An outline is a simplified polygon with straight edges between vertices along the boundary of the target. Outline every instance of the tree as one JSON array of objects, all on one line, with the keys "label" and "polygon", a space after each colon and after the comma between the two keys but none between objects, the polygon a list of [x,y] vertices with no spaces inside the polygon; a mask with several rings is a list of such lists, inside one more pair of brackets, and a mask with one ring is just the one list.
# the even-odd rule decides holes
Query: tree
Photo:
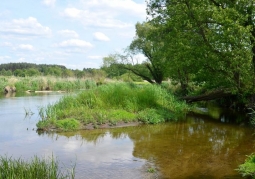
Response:
[{"label": "tree", "polygon": [[101,69],[105,71],[107,73],[107,77],[111,78],[115,77],[117,78],[124,74],[125,72],[126,74],[126,70],[125,69],[121,67],[121,63],[119,63],[119,59],[121,58],[121,55],[117,53],[113,54],[111,54],[106,57],[103,58],[103,66],[102,64]]},{"label": "tree", "polygon": [[163,48],[164,46],[164,42],[161,38],[161,36],[157,34],[157,28],[148,22],[143,22],[145,23],[137,23],[136,26],[136,35],[134,39],[128,48],[128,50],[132,55],[142,53],[147,59],[147,61],[142,64],[144,68],[137,68],[137,66],[142,67],[139,65],[129,64],[129,65],[125,67],[137,75],[141,77],[151,83],[154,83],[154,81],[159,84],[161,84],[164,78],[166,78],[167,60],[165,57]]},{"label": "tree", "polygon": [[232,93],[241,94],[249,92],[253,92],[254,86],[255,42],[254,44],[255,34],[255,4],[253,0],[191,0],[150,0],[148,3],[148,14],[150,19],[150,23],[157,27],[158,33],[165,37],[161,38],[164,43],[164,49],[168,49],[165,56],[175,58],[167,58],[171,64],[169,71],[172,78],[181,81],[187,80],[197,83],[204,83],[208,89],[227,88],[231,88]]}]

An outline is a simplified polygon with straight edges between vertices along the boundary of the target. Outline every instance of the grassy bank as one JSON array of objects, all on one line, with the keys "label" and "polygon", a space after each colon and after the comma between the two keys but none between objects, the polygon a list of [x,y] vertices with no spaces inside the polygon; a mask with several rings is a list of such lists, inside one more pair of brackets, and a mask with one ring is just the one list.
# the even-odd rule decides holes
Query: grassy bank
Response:
[{"label": "grassy bank", "polygon": [[47,77],[8,77],[0,76],[0,86],[2,90],[5,86],[15,87],[17,91],[25,91],[29,90],[36,91],[46,90],[50,90],[59,91],[57,90],[69,91],[79,89],[86,89],[91,88],[96,86],[95,82],[91,80],[74,78],[67,78]]},{"label": "grassy bank", "polygon": [[3,179],[61,179],[74,178],[74,168],[70,171],[67,172],[67,174],[61,173],[59,169],[58,162],[56,161],[52,158],[48,160],[44,159],[40,159],[37,157],[32,158],[30,161],[26,161],[19,158],[20,159],[13,159],[10,157],[1,157],[0,155],[0,178]]},{"label": "grassy bank", "polygon": [[50,128],[56,128],[62,130],[74,130],[83,128],[87,125],[91,125],[95,128],[103,124],[115,125],[120,122],[139,122],[151,124],[155,124],[167,121],[176,120],[178,115],[186,113],[190,108],[183,102],[177,101],[173,95],[168,93],[166,90],[156,85],[137,85],[125,83],[117,83],[115,84],[109,84],[100,86],[91,90],[84,91],[74,96],[65,96],[58,102],[45,108],[41,108],[39,112],[41,119],[37,124],[38,129],[46,130]]}]

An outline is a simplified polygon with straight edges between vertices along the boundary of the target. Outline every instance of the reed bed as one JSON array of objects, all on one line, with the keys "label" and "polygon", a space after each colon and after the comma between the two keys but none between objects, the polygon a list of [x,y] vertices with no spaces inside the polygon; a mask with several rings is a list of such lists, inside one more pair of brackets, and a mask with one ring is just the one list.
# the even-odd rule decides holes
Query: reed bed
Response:
[{"label": "reed bed", "polygon": [[8,77],[0,76],[0,85],[1,89],[2,89],[7,86],[16,87],[17,92],[18,91],[25,91],[29,90],[33,91],[52,90],[57,91],[61,90],[66,91],[70,91],[80,89],[89,89],[95,87],[96,87],[96,82],[90,79],[67,78],[50,77]]},{"label": "reed bed", "polygon": [[22,160],[21,158],[17,159],[14,159],[10,157],[4,156],[6,157],[0,156],[0,178],[3,179],[65,179],[69,178],[70,179],[74,179],[75,176],[73,167],[71,171],[66,172],[66,174],[60,172],[59,166],[57,161],[52,158],[48,160],[44,159],[41,159],[37,157],[36,156],[29,161]]},{"label": "reed bed", "polygon": [[56,103],[40,110],[40,115],[42,119],[37,123],[37,128],[46,130],[49,128],[55,127],[62,130],[70,130],[70,125],[72,130],[78,129],[92,122],[95,126],[107,123],[114,125],[119,122],[140,122],[150,124],[155,124],[167,121],[177,120],[178,116],[189,111],[189,107],[186,103],[179,101],[171,94],[164,89],[157,85],[137,85],[130,83],[116,83],[112,84],[106,84],[93,89],[84,91],[74,96],[65,96]]}]

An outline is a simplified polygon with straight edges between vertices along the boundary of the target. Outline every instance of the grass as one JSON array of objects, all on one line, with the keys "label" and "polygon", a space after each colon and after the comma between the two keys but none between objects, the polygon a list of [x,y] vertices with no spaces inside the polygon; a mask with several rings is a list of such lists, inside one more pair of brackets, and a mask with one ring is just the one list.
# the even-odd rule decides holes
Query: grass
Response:
[{"label": "grass", "polygon": [[89,89],[95,87],[96,87],[96,83],[92,80],[84,79],[73,78],[69,78],[47,77],[8,77],[0,76],[0,86],[2,90],[5,86],[11,86],[11,87],[15,86],[17,91],[25,91],[29,90],[33,91],[52,90],[57,91],[61,90],[66,91],[70,91],[78,89]]},{"label": "grass", "polygon": [[253,177],[251,178],[255,179],[255,154],[250,154],[252,155],[247,156],[247,158],[243,164],[239,165],[238,169],[236,170],[244,177]]},{"label": "grass", "polygon": [[75,175],[74,172],[74,168],[72,168],[72,170],[67,172],[67,174],[61,173],[59,169],[58,162],[53,159],[53,157],[48,160],[44,159],[41,159],[37,157],[36,156],[29,161],[22,160],[21,158],[17,159],[13,159],[10,157],[4,156],[6,157],[0,156],[0,178],[5,179],[65,179],[70,178],[74,179]]},{"label": "grass", "polygon": [[62,130],[76,130],[87,124],[92,123],[96,126],[107,123],[115,125],[119,122],[140,122],[150,124],[155,124],[167,121],[176,120],[180,114],[185,114],[190,108],[183,102],[176,100],[175,97],[164,89],[157,85],[139,85],[128,83],[116,83],[112,84],[106,84],[93,89],[84,91],[74,96],[69,95],[62,98],[56,104],[50,105],[45,108],[41,109],[39,113],[42,119],[37,124],[38,129],[46,130],[53,127]]}]

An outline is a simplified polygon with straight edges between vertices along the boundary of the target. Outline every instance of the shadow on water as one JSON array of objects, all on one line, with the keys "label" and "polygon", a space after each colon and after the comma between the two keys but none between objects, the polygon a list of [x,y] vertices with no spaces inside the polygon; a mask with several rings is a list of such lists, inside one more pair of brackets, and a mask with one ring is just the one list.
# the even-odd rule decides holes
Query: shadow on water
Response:
[{"label": "shadow on water", "polygon": [[154,164],[156,170],[161,178],[174,178],[178,179],[187,178],[193,179],[202,178],[214,179],[219,178],[226,178],[233,179],[242,177],[234,170],[245,160],[245,156],[255,151],[253,131],[252,129],[245,126],[236,125],[235,122],[231,123],[227,123],[208,115],[193,115],[187,115],[185,119],[178,122],[155,125],[147,125],[135,127],[121,128],[106,130],[82,131],[75,133],[58,133],[58,135],[69,137],[76,136],[82,140],[96,144],[105,139],[106,135],[108,135],[114,139],[120,140],[124,138],[130,138],[133,142],[134,145],[132,155],[137,158],[144,159],[149,162]]}]

